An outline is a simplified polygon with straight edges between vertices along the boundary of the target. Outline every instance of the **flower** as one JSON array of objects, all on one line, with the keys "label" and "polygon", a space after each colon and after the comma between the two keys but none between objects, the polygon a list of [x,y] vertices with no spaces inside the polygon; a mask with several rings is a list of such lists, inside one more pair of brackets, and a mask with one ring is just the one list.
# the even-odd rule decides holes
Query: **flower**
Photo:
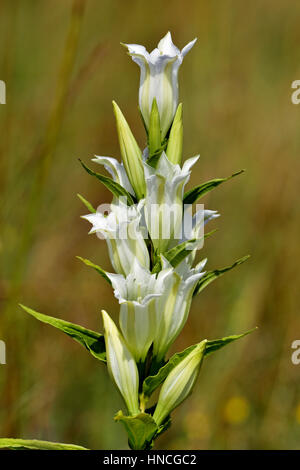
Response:
[{"label": "flower", "polygon": [[137,366],[132,355],[126,346],[124,341],[115,324],[106,312],[102,309],[102,314],[105,333],[105,340],[108,371],[124,399],[129,413],[133,415],[139,413],[138,391],[139,381]]},{"label": "flower", "polygon": [[106,240],[108,247],[111,261],[114,268],[117,273],[127,275],[132,269],[133,260],[137,259],[142,266],[149,269],[150,261],[148,250],[144,238],[143,228],[140,224],[142,214],[141,211],[145,200],[141,200],[138,205],[127,206],[125,202],[121,198],[110,205],[111,212],[107,216],[99,211],[82,217],[89,221],[93,226],[89,233],[93,233],[102,234]]},{"label": "flower", "polygon": [[154,168],[144,162],[145,177],[147,186],[145,208],[145,216],[147,227],[151,237],[155,250],[159,253],[166,251],[174,239],[181,239],[181,230],[183,210],[182,200],[184,187],[190,176],[190,170],[200,156],[192,157],[186,161],[181,169],[179,165],[171,163],[164,152],[161,155],[156,168]]},{"label": "flower", "polygon": [[157,324],[157,332],[154,339],[153,348],[153,355],[158,363],[163,359],[167,351],[179,334],[184,326],[187,320],[191,304],[193,292],[199,279],[206,273],[202,271],[206,263],[206,259],[199,263],[193,270],[188,265],[183,263],[178,267],[174,269],[161,255],[162,266],[165,273],[164,286],[164,290],[162,296],[158,299],[156,320]]},{"label": "flower", "polygon": [[139,94],[139,105],[147,130],[149,127],[149,123],[153,100],[155,97],[159,109],[162,138],[163,140],[171,126],[178,104],[178,71],[183,59],[196,42],[196,39],[187,44],[181,51],[173,44],[170,32],[168,32],[155,49],[149,54],[144,46],[135,44],[125,44],[134,62],[138,64],[141,70]]},{"label": "flower", "polygon": [[192,205],[188,204],[189,205],[184,205],[184,210],[182,224],[182,238],[179,243],[182,243],[189,240],[195,239],[195,242],[189,245],[191,251],[189,255],[188,255],[183,262],[187,262],[190,268],[193,264],[198,249],[202,248],[204,241],[204,226],[210,221],[220,216],[219,212],[212,210],[204,210],[204,205],[201,204],[202,207],[191,217]]},{"label": "flower", "polygon": [[193,348],[189,354],[177,364],[167,377],[162,386],[156,408],[153,417],[157,424],[157,425],[161,425],[166,418],[170,413],[173,410],[178,406],[191,394],[199,373],[205,350],[207,340],[204,340]]},{"label": "flower", "polygon": [[166,154],[169,160],[174,164],[181,164],[182,157],[183,141],[183,133],[182,110],[182,104],[179,104],[174,119],[170,132],[167,149],[166,150]]},{"label": "flower", "polygon": [[157,333],[157,320],[156,316],[157,308],[157,300],[162,294],[164,287],[165,278],[169,273],[169,269],[164,270],[159,273],[157,277],[142,266],[136,259],[132,259],[132,270],[127,277],[120,275],[111,273],[107,273],[114,289],[114,295],[119,300],[120,306],[120,327],[127,345],[137,362],[143,362]]}]

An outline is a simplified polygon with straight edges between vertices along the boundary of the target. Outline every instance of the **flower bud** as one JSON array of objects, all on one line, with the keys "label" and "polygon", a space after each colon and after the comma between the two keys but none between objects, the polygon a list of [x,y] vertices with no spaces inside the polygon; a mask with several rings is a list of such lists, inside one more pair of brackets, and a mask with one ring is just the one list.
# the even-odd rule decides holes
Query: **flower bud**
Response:
[{"label": "flower bud", "polygon": [[165,418],[191,394],[199,373],[205,350],[207,340],[204,340],[195,347],[170,373],[166,379],[161,389],[157,405],[153,417],[157,424],[161,425]]},{"label": "flower bud", "polygon": [[107,360],[108,371],[124,399],[129,413],[133,415],[139,413],[138,393],[139,381],[137,366],[132,355],[126,346],[124,341],[115,324],[106,312],[102,309],[102,314],[105,333],[105,340]]},{"label": "flower bud", "polygon": [[117,126],[121,154],[128,177],[129,180],[135,192],[138,199],[142,199],[145,194],[145,181],[142,160],[142,153],[135,139],[125,118],[117,104],[113,100],[113,105]]},{"label": "flower bud", "polygon": [[182,104],[179,104],[174,119],[171,129],[167,147],[166,154],[169,160],[174,164],[181,164],[182,159],[183,139],[183,134],[182,111]]},{"label": "flower bud", "polygon": [[150,117],[148,140],[149,152],[150,156],[154,155],[161,147],[161,137],[160,122],[160,118],[156,100],[155,97],[153,100],[151,112]]}]

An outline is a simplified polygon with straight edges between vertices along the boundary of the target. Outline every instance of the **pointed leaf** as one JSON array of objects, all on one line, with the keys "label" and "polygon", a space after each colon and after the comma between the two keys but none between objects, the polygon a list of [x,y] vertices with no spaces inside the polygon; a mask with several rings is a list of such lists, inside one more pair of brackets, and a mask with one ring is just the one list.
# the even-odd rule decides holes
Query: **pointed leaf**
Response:
[{"label": "pointed leaf", "polygon": [[212,340],[208,340],[206,344],[205,356],[210,354],[220,349],[230,343],[247,335],[253,332],[258,328],[256,327],[242,334],[228,336],[220,339]]},{"label": "pointed leaf", "polygon": [[129,445],[131,449],[136,450],[146,450],[151,448],[153,439],[159,429],[152,416],[146,413],[141,413],[137,415],[133,416],[124,416],[120,410],[115,417],[115,421],[120,421],[125,427],[128,434],[129,440]]},{"label": "pointed leaf", "polygon": [[88,167],[80,160],[79,160],[82,166],[90,175],[94,176],[104,184],[114,195],[115,196],[119,198],[120,196],[126,197],[126,201],[128,205],[132,205],[135,201],[133,199],[132,195],[124,188],[119,184],[109,177],[100,174],[96,172],[95,172]]},{"label": "pointed leaf", "polygon": [[19,439],[5,438],[0,438],[0,448],[4,449],[17,450],[26,450],[24,449],[33,450],[89,450],[81,446],[70,444],[59,443],[46,441],[36,440]]},{"label": "pointed leaf", "polygon": [[83,196],[78,193],[77,195],[78,197],[81,201],[87,208],[91,213],[96,213],[96,210],[89,201],[86,200]]},{"label": "pointed leaf", "polygon": [[198,294],[199,293],[212,282],[220,276],[243,263],[251,256],[249,255],[246,256],[238,260],[230,266],[219,269],[213,270],[214,271],[209,271],[201,278],[196,286],[196,287],[193,294],[194,296]]},{"label": "pointed leaf", "polygon": [[[148,376],[144,381],[143,386],[143,392],[146,397],[150,397],[150,396],[158,386],[159,387],[175,366],[179,364],[198,344],[191,346],[180,352],[173,355],[163,367],[161,367],[157,374],[152,376]],[[257,328],[255,328],[239,335],[234,335],[215,340],[208,340],[206,344],[206,348],[204,354],[206,356],[230,343],[247,335],[254,331]]]},{"label": "pointed leaf", "polygon": [[86,348],[94,357],[103,362],[106,362],[105,343],[103,335],[97,332],[92,331],[76,324],[71,323],[67,321],[53,317],[37,312],[32,309],[25,306],[21,304],[19,304],[21,308],[31,315],[42,322],[50,325],[62,331]]},{"label": "pointed leaf", "polygon": [[99,266],[95,264],[89,260],[81,257],[80,256],[76,256],[76,258],[83,262],[86,266],[90,267],[97,271],[111,286],[111,281],[104,270]]},{"label": "pointed leaf", "polygon": [[244,170],[241,170],[226,178],[217,178],[201,184],[190,190],[184,194],[183,203],[186,204],[192,204],[195,202],[205,194],[216,187],[225,182],[236,176],[237,176],[244,172]]},{"label": "pointed leaf", "polygon": [[[206,238],[216,232],[216,229],[206,234],[202,237],[198,239],[191,239],[183,242],[171,249],[164,253],[164,257],[168,260],[173,267],[175,267],[183,261],[185,257],[189,255],[193,249],[194,243],[201,240]],[[161,269],[161,262],[159,259],[155,264],[152,271],[154,273],[158,273]]]}]

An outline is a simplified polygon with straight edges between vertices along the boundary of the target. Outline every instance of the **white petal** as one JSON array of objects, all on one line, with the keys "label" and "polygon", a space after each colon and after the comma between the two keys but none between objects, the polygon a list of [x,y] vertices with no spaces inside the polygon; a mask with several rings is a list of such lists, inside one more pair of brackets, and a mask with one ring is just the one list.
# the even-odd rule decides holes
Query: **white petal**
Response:
[{"label": "white petal", "polygon": [[171,34],[169,31],[160,41],[158,44],[157,48],[158,48],[161,54],[172,56],[176,56],[180,54],[180,50],[174,45],[172,39]]},{"label": "white petal", "polygon": [[103,156],[96,156],[91,160],[94,162],[103,165],[108,172],[112,175],[113,179],[127,190],[130,194],[134,195],[134,192],[130,183],[128,179],[126,171],[123,165],[117,160],[115,158]]},{"label": "white petal", "polygon": [[182,172],[189,172],[194,164],[199,160],[200,156],[201,155],[197,155],[193,157],[192,157],[185,161],[182,168]]},{"label": "white petal", "polygon": [[189,52],[196,42],[197,40],[197,38],[194,39],[194,40],[190,42],[182,49],[181,54],[183,58],[184,58],[187,53]]}]

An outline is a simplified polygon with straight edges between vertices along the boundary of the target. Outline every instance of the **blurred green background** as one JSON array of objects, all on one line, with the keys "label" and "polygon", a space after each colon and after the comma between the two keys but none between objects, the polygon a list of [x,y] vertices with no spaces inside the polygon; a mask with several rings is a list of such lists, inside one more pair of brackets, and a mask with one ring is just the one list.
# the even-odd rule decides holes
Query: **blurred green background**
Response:
[{"label": "blurred green background", "polygon": [[244,331],[257,325],[260,330],[206,359],[195,393],[173,415],[173,427],[157,441],[157,448],[182,449],[277,449],[300,448],[300,368],[291,363],[291,342],[300,338],[299,305],[299,195],[300,107],[291,103],[291,82],[300,78],[300,3],[281,0],[256,0],[252,2],[205,0],[178,1],[64,0],[1,0],[0,5],[0,78],[7,84],[7,105],[0,105],[0,163],[1,225],[0,336],[7,344],[7,365],[0,365],[0,436],[35,438],[77,443],[91,448],[106,449],[126,448],[125,431],[111,418],[123,405],[103,366],[69,338],[27,316],[18,306],[19,301],[37,310],[101,331],[100,309],[104,308],[117,319],[118,304],[102,278],[75,259],[76,254],[88,258],[111,270],[105,243],[94,236],[88,236],[89,224],[78,217],[87,212],[75,195],[78,191],[96,206],[112,198],[102,185],[82,171],[77,159],[88,161],[94,154],[120,157],[111,103],[114,98],[123,110],[141,146],[145,145],[145,134],[137,110],[139,70],[120,45],[120,41],[143,44],[151,50],[169,29],[175,44],[182,47],[197,35],[199,41],[187,57],[180,72],[180,99],[184,102],[185,158],[200,152],[201,157],[188,186],[216,177],[227,176],[244,167],[247,172],[208,194],[204,201],[206,207],[220,211],[221,217],[209,226],[219,231],[207,240],[200,255],[207,256],[209,270],[228,265],[241,256],[251,253],[250,260],[210,286],[194,300],[189,320],[173,350],[179,350],[204,338],[215,338]]}]

